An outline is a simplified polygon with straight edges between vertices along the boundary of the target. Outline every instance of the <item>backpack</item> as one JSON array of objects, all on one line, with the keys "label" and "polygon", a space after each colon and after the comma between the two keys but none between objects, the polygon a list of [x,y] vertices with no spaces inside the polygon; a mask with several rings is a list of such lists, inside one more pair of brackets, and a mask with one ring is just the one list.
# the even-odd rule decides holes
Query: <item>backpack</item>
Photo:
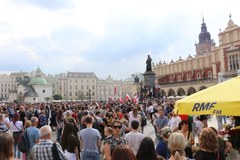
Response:
[{"label": "backpack", "polygon": [[29,150],[29,146],[30,148],[29,144],[28,135],[27,136],[27,131],[24,132],[20,135],[18,145],[18,149],[20,152],[27,153]]},{"label": "backpack", "polygon": [[141,126],[142,127],[147,125],[147,119],[143,111],[142,111],[139,113],[141,117],[141,123],[142,121]]},{"label": "backpack", "polygon": [[40,115],[39,118],[39,125],[42,126],[46,125],[46,116],[44,115]]},{"label": "backpack", "polygon": [[52,149],[53,159],[55,160],[59,160],[60,159],[57,147],[57,144],[55,143],[53,143]]}]

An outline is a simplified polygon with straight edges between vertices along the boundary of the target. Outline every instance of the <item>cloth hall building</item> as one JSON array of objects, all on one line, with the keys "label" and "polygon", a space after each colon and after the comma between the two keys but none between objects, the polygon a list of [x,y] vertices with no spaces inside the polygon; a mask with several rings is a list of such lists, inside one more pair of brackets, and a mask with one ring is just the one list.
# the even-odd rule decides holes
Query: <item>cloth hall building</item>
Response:
[{"label": "cloth hall building", "polygon": [[216,46],[214,42],[211,38],[211,34],[207,30],[206,24],[203,19],[201,26],[201,32],[199,35],[199,42],[195,44],[196,50],[196,55],[194,56],[189,55],[187,59],[184,60],[180,57],[175,63],[173,60],[169,63],[161,62],[158,63],[153,66],[153,70],[156,75],[156,82],[160,87],[160,91],[162,96],[179,96],[190,95],[196,92],[204,89],[214,85],[218,83],[220,75],[225,79],[231,78],[237,76],[237,72],[240,68],[240,27],[234,23],[230,16],[227,26],[224,31],[220,31],[218,35],[219,41],[219,46]]}]

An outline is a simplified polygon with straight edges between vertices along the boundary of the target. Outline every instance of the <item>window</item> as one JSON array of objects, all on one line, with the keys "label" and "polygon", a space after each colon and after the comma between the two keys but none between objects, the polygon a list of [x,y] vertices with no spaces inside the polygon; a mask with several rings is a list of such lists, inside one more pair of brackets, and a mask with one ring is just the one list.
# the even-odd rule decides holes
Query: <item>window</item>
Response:
[{"label": "window", "polygon": [[77,79],[76,78],[75,83],[77,83]]},{"label": "window", "polygon": [[89,81],[90,80],[87,80],[87,84]]},{"label": "window", "polygon": [[70,84],[72,82],[71,78],[70,80]]},{"label": "window", "polygon": [[240,57],[238,54],[232,54],[234,55],[229,55],[228,59],[229,63],[229,70],[232,71],[230,70],[235,70],[239,69]]},{"label": "window", "polygon": [[178,75],[178,81],[181,81],[181,77],[182,76]]},{"label": "window", "polygon": [[43,89],[43,93],[45,93],[45,89]]},{"label": "window", "polygon": [[94,84],[92,87],[93,91],[95,88]]},{"label": "window", "polygon": [[72,87],[72,86],[70,85],[69,87],[71,91]]},{"label": "window", "polygon": [[82,91],[84,88],[83,84],[81,87]]},{"label": "window", "polygon": [[87,89],[88,91],[89,87],[87,84]]},{"label": "window", "polygon": [[78,88],[78,86],[76,84],[75,87],[76,91]]},{"label": "window", "polygon": [[75,95],[76,97],[78,95],[76,90]]},{"label": "window", "polygon": [[197,79],[201,79],[201,76],[199,72],[197,74]]},{"label": "window", "polygon": [[187,74],[187,80],[191,80],[190,74]]},{"label": "window", "polygon": [[92,80],[92,84],[93,83],[96,81]]},{"label": "window", "polygon": [[210,71],[208,71],[208,78],[212,78],[212,72]]},{"label": "window", "polygon": [[171,75],[170,79],[170,83],[173,82],[173,77]]},{"label": "window", "polygon": [[72,92],[69,92],[69,96],[72,96]]}]

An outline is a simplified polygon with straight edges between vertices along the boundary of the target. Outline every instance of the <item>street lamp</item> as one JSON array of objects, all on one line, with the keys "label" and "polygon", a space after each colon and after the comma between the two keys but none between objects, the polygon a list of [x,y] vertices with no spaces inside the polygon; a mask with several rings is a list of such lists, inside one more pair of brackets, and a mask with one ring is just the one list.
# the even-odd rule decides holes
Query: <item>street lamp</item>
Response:
[{"label": "street lamp", "polygon": [[89,101],[91,101],[91,90],[89,88]]}]

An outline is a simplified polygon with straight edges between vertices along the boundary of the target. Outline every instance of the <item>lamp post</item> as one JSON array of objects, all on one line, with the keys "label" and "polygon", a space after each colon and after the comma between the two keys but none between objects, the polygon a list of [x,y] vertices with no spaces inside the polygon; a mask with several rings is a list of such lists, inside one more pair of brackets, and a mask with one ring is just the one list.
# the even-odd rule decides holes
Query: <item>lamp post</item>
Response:
[{"label": "lamp post", "polygon": [[91,90],[89,88],[89,101],[91,101]]}]

